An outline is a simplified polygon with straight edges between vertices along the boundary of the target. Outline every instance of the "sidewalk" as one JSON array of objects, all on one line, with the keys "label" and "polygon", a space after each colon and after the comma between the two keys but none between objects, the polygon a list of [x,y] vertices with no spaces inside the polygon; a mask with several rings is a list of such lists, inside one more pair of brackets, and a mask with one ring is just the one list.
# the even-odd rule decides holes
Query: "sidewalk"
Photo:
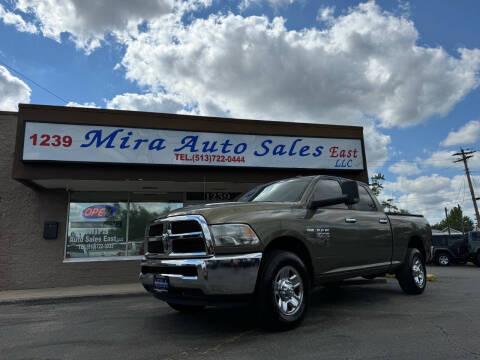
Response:
[{"label": "sidewalk", "polygon": [[110,297],[123,296],[144,295],[148,294],[140,283],[129,283],[127,284],[103,285],[96,285],[69,287],[38,289],[12,290],[0,291],[0,305],[27,302],[46,301],[65,300],[95,297]]}]

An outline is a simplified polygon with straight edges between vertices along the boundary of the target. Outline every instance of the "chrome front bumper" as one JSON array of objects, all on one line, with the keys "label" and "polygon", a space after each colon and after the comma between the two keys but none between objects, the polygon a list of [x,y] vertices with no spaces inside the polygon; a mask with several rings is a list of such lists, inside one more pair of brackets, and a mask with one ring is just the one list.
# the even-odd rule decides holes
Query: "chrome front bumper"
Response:
[{"label": "chrome front bumper", "polygon": [[[196,259],[158,259],[146,258],[141,262],[142,269],[147,266],[150,270],[146,273],[141,272],[139,278],[147,290],[154,292],[153,286],[154,274],[165,276],[169,279],[169,288],[174,289],[190,289],[201,290],[204,295],[231,295],[250,294],[254,293],[258,273],[262,257],[262,253],[249,253],[251,254],[231,255],[220,255],[206,258]],[[191,267],[196,268],[196,272],[197,276],[188,276],[170,273],[169,269],[172,269],[176,267],[182,268]],[[152,268],[167,269],[158,271],[149,272]]]}]

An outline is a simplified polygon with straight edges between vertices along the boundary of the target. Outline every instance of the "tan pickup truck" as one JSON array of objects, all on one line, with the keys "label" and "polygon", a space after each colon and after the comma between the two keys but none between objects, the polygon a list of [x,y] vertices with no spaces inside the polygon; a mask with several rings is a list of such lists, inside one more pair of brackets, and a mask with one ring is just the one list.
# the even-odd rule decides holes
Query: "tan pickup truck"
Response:
[{"label": "tan pickup truck", "polygon": [[272,328],[285,329],[299,325],[306,313],[312,286],[337,284],[346,279],[360,276],[371,278],[388,273],[395,273],[401,288],[408,294],[422,294],[426,285],[425,263],[430,259],[431,245],[431,229],[423,216],[386,214],[366,184],[342,178],[329,176],[310,176],[293,178],[262,185],[246,193],[235,202],[210,204],[183,208],[172,212],[166,217],[155,220],[148,228],[145,247],[147,251],[141,265],[140,280],[148,291],[178,311],[187,312],[198,311],[206,306],[248,304],[255,306],[264,324]]}]

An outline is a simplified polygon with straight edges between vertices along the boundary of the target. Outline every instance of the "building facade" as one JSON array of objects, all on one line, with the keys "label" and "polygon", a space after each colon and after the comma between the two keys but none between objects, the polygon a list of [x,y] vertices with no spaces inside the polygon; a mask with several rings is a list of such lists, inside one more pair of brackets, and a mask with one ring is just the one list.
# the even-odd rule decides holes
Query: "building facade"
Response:
[{"label": "building facade", "polygon": [[143,250],[144,230],[149,222],[175,208],[206,202],[231,201],[240,194],[262,183],[300,175],[323,174],[337,175],[368,182],[363,135],[363,128],[357,127],[232,119],[140,112],[29,105],[20,105],[18,112],[0,112],[0,285],[0,289],[18,289],[136,282]]}]

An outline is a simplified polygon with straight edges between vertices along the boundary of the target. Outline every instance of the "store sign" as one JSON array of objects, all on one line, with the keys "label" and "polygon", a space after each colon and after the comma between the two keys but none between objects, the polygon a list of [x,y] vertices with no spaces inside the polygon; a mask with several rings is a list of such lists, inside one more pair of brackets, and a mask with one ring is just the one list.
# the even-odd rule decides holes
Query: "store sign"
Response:
[{"label": "store sign", "polygon": [[108,163],[181,165],[289,168],[363,170],[363,156],[361,139],[338,139],[334,138],[255,135],[184,131],[69,124],[26,122],[25,129],[23,161],[54,161]]},{"label": "store sign", "polygon": [[115,207],[108,205],[96,205],[85,208],[82,213],[82,216],[87,219],[100,219],[112,216],[115,214]]}]

